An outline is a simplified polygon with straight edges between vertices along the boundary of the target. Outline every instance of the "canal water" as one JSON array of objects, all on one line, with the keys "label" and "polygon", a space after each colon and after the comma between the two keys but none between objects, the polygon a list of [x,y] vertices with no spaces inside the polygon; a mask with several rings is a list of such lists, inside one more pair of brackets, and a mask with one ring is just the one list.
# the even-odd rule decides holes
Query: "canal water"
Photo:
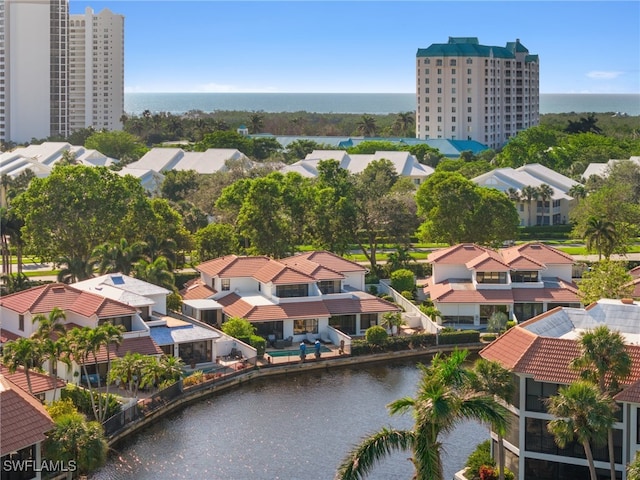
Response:
[{"label": "canal water", "polygon": [[[211,397],[171,415],[134,436],[112,453],[106,466],[92,476],[92,480],[200,479],[225,480],[332,480],[344,455],[365,436],[384,426],[410,430],[413,424],[411,414],[390,416],[385,406],[392,401],[405,396],[413,396],[420,376],[416,362],[408,362],[350,367],[259,380]],[[474,422],[466,422],[444,438],[445,480],[452,479],[455,471],[460,470],[476,445],[489,437],[487,427]],[[413,471],[408,452],[400,452],[389,457],[376,467],[368,479],[375,480],[410,479]]]}]

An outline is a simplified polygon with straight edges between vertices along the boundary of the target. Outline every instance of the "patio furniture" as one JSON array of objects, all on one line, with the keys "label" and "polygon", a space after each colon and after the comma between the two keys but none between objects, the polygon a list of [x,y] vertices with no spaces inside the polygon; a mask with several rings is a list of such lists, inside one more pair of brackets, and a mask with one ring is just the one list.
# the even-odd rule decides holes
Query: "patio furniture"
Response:
[{"label": "patio furniture", "polygon": [[290,336],[285,339],[277,340],[276,339],[274,347],[278,349],[282,349],[283,348],[292,346],[293,340],[293,338],[294,337]]},{"label": "patio furniture", "polygon": [[325,344],[331,344],[332,342],[330,338],[329,337],[327,332],[322,332],[321,334],[320,332],[319,339],[320,341]]}]

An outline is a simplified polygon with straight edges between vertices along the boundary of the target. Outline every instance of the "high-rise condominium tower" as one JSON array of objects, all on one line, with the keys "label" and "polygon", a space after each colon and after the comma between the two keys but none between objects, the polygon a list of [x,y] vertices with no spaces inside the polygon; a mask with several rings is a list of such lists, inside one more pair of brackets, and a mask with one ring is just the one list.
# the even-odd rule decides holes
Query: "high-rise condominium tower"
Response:
[{"label": "high-rise condominium tower", "polygon": [[505,47],[479,45],[478,38],[458,38],[450,37],[448,43],[432,45],[425,49],[419,49],[416,58],[416,93],[417,99],[416,122],[416,137],[421,138],[440,138],[478,141],[493,149],[499,149],[513,134],[539,124],[539,60],[537,55],[532,55],[518,40],[507,43]]},{"label": "high-rise condominium tower", "polygon": [[96,16],[89,8],[84,15],[69,15],[68,0],[2,0],[0,4],[0,140],[22,142],[54,136],[66,136],[75,129],[91,126],[112,129],[121,128],[120,119],[123,112],[123,61],[123,17],[105,10]]}]

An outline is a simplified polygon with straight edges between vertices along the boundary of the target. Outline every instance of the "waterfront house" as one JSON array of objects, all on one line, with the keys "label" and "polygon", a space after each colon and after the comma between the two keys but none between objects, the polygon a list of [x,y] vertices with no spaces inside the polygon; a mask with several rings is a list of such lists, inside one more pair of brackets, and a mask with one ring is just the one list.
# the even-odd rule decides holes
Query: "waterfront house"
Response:
[{"label": "waterfront house", "polygon": [[459,244],[432,252],[427,258],[432,267],[432,274],[427,280],[424,293],[441,313],[439,323],[456,327],[485,328],[490,317],[496,312],[504,312],[510,320],[524,321],[558,306],[577,307],[581,305],[576,286],[572,280],[573,258],[557,249],[540,243],[529,243],[497,250],[473,244]]},{"label": "waterfront house", "polygon": [[35,371],[29,371],[29,383],[27,380],[25,372],[23,367],[19,367],[12,374],[6,366],[0,364],[0,375],[2,375],[24,391],[29,392],[28,384],[31,383],[31,389],[34,396],[42,402],[51,403],[54,399],[54,394],[57,390],[56,399],[60,398],[60,391],[67,383],[58,377],[54,382],[54,377]]},{"label": "waterfront house", "polygon": [[[547,423],[554,418],[547,412],[546,399],[556,394],[559,386],[567,385],[579,379],[579,373],[569,367],[569,363],[581,353],[577,340],[580,333],[604,325],[620,333],[624,338],[627,350],[632,360],[631,375],[622,382],[622,390],[614,398],[621,408],[614,426],[614,452],[618,479],[626,479],[625,467],[640,449],[640,345],[640,304],[629,299],[621,300],[603,299],[585,308],[559,307],[512,328],[480,352],[481,357],[498,362],[504,367],[512,371],[517,390],[509,406],[510,428],[505,438],[505,455],[507,467],[516,473],[516,478],[527,480],[555,480],[573,478],[589,478],[588,465],[582,445],[571,443],[560,449],[547,429]],[[607,446],[593,448],[596,467],[601,478],[610,478]],[[492,434],[494,452],[497,447],[496,436]]]},{"label": "waterfront house", "polygon": [[[112,347],[109,353],[103,346],[97,353],[98,369],[93,365],[88,365],[88,373],[106,376],[108,363],[115,358],[122,357],[129,352],[150,355],[161,355],[163,352],[150,335],[150,328],[134,306],[62,283],[53,283],[35,287],[0,298],[0,316],[2,320],[2,336],[9,340],[19,337],[30,337],[37,328],[32,319],[40,313],[46,317],[56,307],[62,310],[65,314],[64,326],[68,329],[76,327],[87,327],[94,328],[106,322],[116,325],[120,325],[124,328],[123,341],[118,347]],[[55,366],[59,376],[67,381],[77,383],[80,372],[79,365],[74,362],[70,370],[61,361]]]},{"label": "waterfront house", "polygon": [[496,169],[473,178],[473,182],[480,186],[497,189],[506,193],[510,188],[522,194],[523,189],[528,186],[536,188],[546,184],[551,187],[552,193],[551,198],[544,200],[535,196],[529,203],[523,196],[515,203],[520,219],[520,226],[567,224],[571,210],[575,204],[575,200],[569,193],[572,187],[581,184],[540,164],[528,164],[514,169],[509,167]]},{"label": "waterfront house", "polygon": [[[45,440],[45,434],[54,427],[54,423],[45,408],[39,401],[17,386],[2,374],[0,374],[0,463],[2,467],[2,479],[41,479],[41,473],[39,467],[42,461],[41,443]],[[14,469],[10,462],[16,462]],[[17,466],[22,461],[21,468]]]},{"label": "waterfront house", "polygon": [[263,256],[244,256],[230,255],[205,262],[195,267],[200,273],[200,278],[183,289],[183,313],[206,323],[219,326],[229,317],[238,317],[246,319],[256,326],[257,333],[275,345],[277,341],[287,341],[291,344],[312,338],[330,339],[334,343],[339,343],[337,332],[346,335],[362,335],[367,328],[380,323],[382,313],[400,311],[396,305],[364,292],[366,270],[363,266],[326,251],[313,251],[278,260]]}]

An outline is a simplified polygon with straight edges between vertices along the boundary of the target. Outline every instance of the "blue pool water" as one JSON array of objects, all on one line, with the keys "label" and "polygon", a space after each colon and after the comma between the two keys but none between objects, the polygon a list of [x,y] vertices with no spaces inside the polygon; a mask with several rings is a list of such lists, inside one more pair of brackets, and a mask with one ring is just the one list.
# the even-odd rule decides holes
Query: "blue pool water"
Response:
[{"label": "blue pool water", "polygon": [[[284,350],[268,351],[267,354],[273,357],[292,356],[299,356],[301,350],[297,349],[293,349],[291,350]],[[307,356],[313,356],[315,352],[313,346],[308,346],[306,352]],[[325,353],[332,351],[328,348],[322,345],[321,349],[321,353]]]}]

